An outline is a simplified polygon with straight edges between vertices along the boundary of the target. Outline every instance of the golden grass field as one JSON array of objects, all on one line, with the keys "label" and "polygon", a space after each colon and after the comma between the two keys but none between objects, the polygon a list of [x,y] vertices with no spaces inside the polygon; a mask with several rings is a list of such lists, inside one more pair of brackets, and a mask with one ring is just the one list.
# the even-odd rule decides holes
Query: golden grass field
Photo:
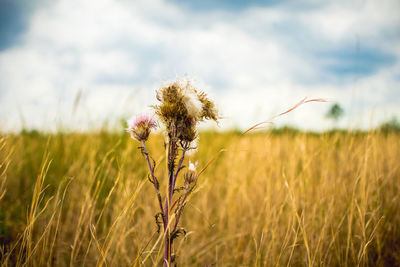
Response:
[{"label": "golden grass field", "polygon": [[[201,133],[199,151],[191,157],[192,162],[198,160],[200,169],[215,156],[219,155],[199,178],[197,188],[185,210],[181,225],[187,230],[186,238],[180,237],[174,244],[177,266],[400,266],[400,134],[371,132],[361,133],[339,132],[320,134],[286,132],[280,133],[262,132],[250,134],[205,132]],[[157,232],[154,216],[158,209],[153,186],[146,180],[147,169],[143,158],[138,149],[139,143],[133,140],[125,133],[111,133],[106,131],[95,133],[64,133],[50,134],[27,133],[0,136],[0,263],[5,266],[158,266],[162,257],[162,237]],[[152,135],[148,147],[158,164],[157,177],[165,183],[165,156],[162,136]]]}]

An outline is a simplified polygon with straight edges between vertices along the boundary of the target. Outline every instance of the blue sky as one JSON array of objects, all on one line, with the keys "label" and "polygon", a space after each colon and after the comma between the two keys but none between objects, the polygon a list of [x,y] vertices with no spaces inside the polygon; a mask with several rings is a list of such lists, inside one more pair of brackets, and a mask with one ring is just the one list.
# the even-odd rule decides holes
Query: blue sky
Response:
[{"label": "blue sky", "polygon": [[[154,92],[161,85],[185,74],[216,100],[223,118],[219,127],[246,127],[269,118],[306,97],[327,98],[331,103],[314,103],[304,106],[292,113],[275,121],[277,125],[290,124],[309,129],[325,129],[333,125],[323,117],[330,105],[334,102],[341,103],[346,113],[339,126],[367,128],[393,116],[400,116],[400,14],[400,2],[395,0],[371,1],[311,1],[266,1],[256,0],[248,1],[228,0],[218,1],[148,0],[144,1],[110,0],[52,1],[0,0],[0,124],[2,130],[17,130],[24,127],[54,130],[61,125],[79,130],[101,126],[106,120],[112,124],[121,118],[152,110],[147,107],[155,102]],[[72,111],[77,94],[81,95],[79,107]]]}]

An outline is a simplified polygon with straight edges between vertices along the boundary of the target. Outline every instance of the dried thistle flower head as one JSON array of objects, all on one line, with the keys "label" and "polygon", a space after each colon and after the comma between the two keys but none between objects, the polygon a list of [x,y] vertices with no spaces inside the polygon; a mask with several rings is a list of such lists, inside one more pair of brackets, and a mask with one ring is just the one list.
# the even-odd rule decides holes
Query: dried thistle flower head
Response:
[{"label": "dried thistle flower head", "polygon": [[214,103],[208,99],[205,93],[200,93],[199,95],[199,99],[202,103],[203,105],[202,114],[202,118],[205,119],[210,119],[216,121],[217,121],[218,117],[218,113]]},{"label": "dried thistle flower head", "polygon": [[160,102],[160,104],[154,107],[157,115],[166,127],[168,135],[171,135],[173,130],[175,135],[179,140],[184,141],[191,142],[196,139],[197,135],[196,127],[197,123],[206,119],[210,119],[217,121],[218,117],[218,113],[213,102],[207,98],[206,94],[198,91],[190,82],[184,79],[178,80],[164,87],[160,88],[157,92],[157,98]]},{"label": "dried thistle flower head", "polygon": [[143,114],[138,116],[134,119],[127,120],[128,128],[125,130],[130,133],[131,137],[138,140],[139,141],[145,141],[147,140],[152,129],[153,129],[157,128],[157,124],[153,118],[149,115],[145,114]]},{"label": "dried thistle flower head", "polygon": [[196,182],[198,174],[197,175],[197,170],[196,172],[198,162],[196,160],[196,162],[194,165],[189,159],[189,164],[188,169],[184,176],[184,178],[186,186],[188,186]]}]

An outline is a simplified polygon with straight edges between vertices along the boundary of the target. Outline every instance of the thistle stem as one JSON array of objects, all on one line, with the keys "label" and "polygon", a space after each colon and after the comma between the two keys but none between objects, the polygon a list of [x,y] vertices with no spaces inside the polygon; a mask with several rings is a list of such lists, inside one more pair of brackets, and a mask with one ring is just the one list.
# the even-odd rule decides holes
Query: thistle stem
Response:
[{"label": "thistle stem", "polygon": [[183,209],[185,205],[185,201],[189,193],[190,192],[186,191],[181,203],[183,204],[179,204],[179,206],[177,212],[178,212],[176,218],[173,230],[174,231],[176,230],[179,223],[179,221],[183,212]]},{"label": "thistle stem", "polygon": [[171,266],[171,255],[172,251],[171,240],[171,236],[169,226],[169,214],[171,206],[172,199],[174,191],[175,166],[176,152],[177,145],[176,142],[176,126],[174,121],[171,122],[170,138],[168,146],[168,156],[167,154],[168,162],[168,187],[165,206],[164,221],[165,238],[164,241],[165,248],[164,259],[164,266],[169,267]]},{"label": "thistle stem", "polygon": [[182,155],[178,164],[177,170],[174,176],[173,183],[173,189],[175,189],[175,186],[177,178],[182,166],[185,156],[186,150],[187,152],[187,147],[185,146],[182,151]]},{"label": "thistle stem", "polygon": [[150,172],[154,187],[155,187],[156,192],[160,208],[162,213],[164,214],[164,209],[163,207],[161,195],[159,191],[159,184],[154,174],[154,169],[152,166],[150,161],[148,152],[144,141],[142,141],[142,146],[144,151],[144,155],[146,159]]}]

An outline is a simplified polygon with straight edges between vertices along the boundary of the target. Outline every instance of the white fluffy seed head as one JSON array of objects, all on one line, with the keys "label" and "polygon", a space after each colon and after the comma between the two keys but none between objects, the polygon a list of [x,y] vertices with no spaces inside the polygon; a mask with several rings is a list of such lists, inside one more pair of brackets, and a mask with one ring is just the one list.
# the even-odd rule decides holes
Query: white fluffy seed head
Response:
[{"label": "white fluffy seed head", "polygon": [[198,161],[197,161],[193,164],[189,159],[189,163],[188,170],[191,171],[195,172],[197,167]]},{"label": "white fluffy seed head", "polygon": [[183,97],[183,101],[186,108],[189,116],[198,119],[201,117],[203,106],[202,102],[200,101],[197,93],[195,89],[191,86],[189,82],[188,81],[185,87],[184,87],[182,91]]}]

